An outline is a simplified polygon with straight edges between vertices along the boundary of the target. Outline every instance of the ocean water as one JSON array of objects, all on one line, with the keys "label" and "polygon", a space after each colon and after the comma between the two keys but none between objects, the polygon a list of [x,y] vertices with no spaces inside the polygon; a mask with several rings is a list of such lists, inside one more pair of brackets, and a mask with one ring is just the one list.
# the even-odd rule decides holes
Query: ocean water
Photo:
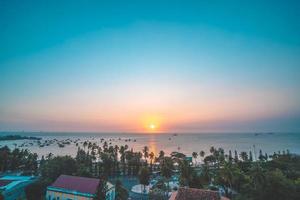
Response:
[{"label": "ocean water", "polygon": [[[259,134],[249,133],[212,133],[190,134],[179,134],[175,135],[166,133],[162,134],[141,134],[119,133],[59,133],[55,132],[29,133],[8,133],[2,132],[0,135],[14,134],[42,137],[41,143],[47,140],[57,140],[48,146],[40,147],[37,143],[37,141],[27,140],[5,141],[0,141],[0,148],[6,145],[13,149],[14,147],[22,148],[26,148],[33,152],[37,153],[40,156],[49,154],[50,152],[55,155],[68,155],[75,156],[78,146],[73,142],[77,141],[78,145],[83,148],[83,142],[88,141],[98,144],[102,146],[101,137],[111,145],[124,145],[126,144],[135,151],[141,151],[144,146],[148,146],[150,151],[154,152],[157,157],[160,150],[163,150],[167,155],[173,151],[179,151],[189,156],[195,151],[199,153],[202,149],[207,155],[211,146],[218,148],[220,147],[224,149],[227,154],[229,150],[237,150],[238,152],[245,151],[249,152],[250,151],[258,153],[260,149],[265,153],[272,154],[279,151],[288,150],[292,153],[300,154],[300,133],[263,133]],[[72,143],[60,149],[57,141],[65,141],[68,140]]]}]

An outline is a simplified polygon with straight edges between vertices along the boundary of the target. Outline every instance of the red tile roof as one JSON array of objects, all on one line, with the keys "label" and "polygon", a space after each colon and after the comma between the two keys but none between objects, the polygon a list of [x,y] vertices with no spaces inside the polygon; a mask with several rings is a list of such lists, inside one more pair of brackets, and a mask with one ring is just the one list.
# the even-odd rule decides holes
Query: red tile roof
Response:
[{"label": "red tile roof", "polygon": [[69,190],[71,190],[83,193],[95,194],[100,181],[99,179],[92,178],[80,177],[64,175],[60,175],[56,180],[51,186],[54,187]]},{"label": "red tile roof", "polygon": [[218,192],[213,191],[209,190],[198,189],[192,188],[179,188],[178,191],[173,194],[172,195],[170,199],[171,200],[220,200],[221,198]]}]

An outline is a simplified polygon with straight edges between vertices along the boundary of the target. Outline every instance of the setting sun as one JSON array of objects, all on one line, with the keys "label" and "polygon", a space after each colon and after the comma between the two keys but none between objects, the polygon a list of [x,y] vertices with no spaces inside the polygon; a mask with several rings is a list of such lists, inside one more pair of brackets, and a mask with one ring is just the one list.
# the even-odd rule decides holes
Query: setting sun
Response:
[{"label": "setting sun", "polygon": [[156,129],[156,125],[152,123],[153,124],[149,124],[150,131],[151,130],[155,130]]},{"label": "setting sun", "polygon": [[149,132],[159,132],[161,131],[162,117],[158,114],[146,114],[141,117],[141,121],[143,128],[144,131]]}]

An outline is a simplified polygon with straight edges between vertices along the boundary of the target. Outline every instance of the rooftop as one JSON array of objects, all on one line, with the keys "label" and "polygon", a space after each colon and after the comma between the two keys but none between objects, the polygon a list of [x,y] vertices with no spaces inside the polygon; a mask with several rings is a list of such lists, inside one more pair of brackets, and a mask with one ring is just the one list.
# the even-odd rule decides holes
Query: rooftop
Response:
[{"label": "rooftop", "polygon": [[95,178],[90,178],[73,176],[65,175],[60,175],[56,180],[51,186],[57,188],[73,191],[76,191],[82,193],[95,194],[97,190],[97,188],[100,182],[100,180]]},{"label": "rooftop", "polygon": [[215,191],[199,189],[191,188],[182,188],[182,187],[178,189],[178,191],[172,193],[172,194],[169,200],[221,200],[225,199],[220,197],[219,193]]},{"label": "rooftop", "polygon": [[3,187],[11,183],[13,181],[11,180],[1,180],[0,178],[0,187]]},{"label": "rooftop", "polygon": [[32,181],[36,178],[35,177],[29,176],[4,176],[0,178],[0,189],[4,190],[8,190],[12,188],[21,183]]}]

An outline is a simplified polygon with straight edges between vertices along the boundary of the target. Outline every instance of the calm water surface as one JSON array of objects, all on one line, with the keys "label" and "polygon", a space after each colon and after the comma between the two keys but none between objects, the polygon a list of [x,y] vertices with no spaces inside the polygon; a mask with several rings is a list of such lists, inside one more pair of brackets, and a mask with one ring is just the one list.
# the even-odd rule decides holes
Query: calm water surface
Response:
[{"label": "calm water surface", "polygon": [[50,152],[56,155],[68,155],[75,156],[78,148],[74,142],[75,140],[79,139],[78,143],[81,148],[83,143],[83,142],[87,140],[93,143],[96,143],[102,146],[100,139],[102,138],[112,145],[123,145],[127,144],[129,147],[140,151],[145,146],[149,146],[150,152],[153,151],[157,156],[160,150],[162,150],[167,154],[173,151],[179,151],[189,155],[193,152],[199,152],[203,149],[208,154],[210,146],[221,147],[227,152],[230,150],[245,151],[254,151],[254,146],[257,153],[261,148],[263,152],[270,154],[274,152],[281,151],[288,149],[293,153],[300,154],[300,133],[279,133],[267,134],[267,133],[256,135],[252,133],[212,133],[190,134],[179,134],[175,136],[172,134],[137,134],[121,133],[117,134],[93,133],[16,133],[6,133],[2,132],[0,135],[15,134],[30,136],[38,136],[42,138],[41,142],[56,139],[60,141],[68,139],[72,141],[70,145],[60,148],[56,142],[48,146],[41,147],[34,141],[28,140],[6,141],[0,141],[0,147],[6,145],[13,149],[15,146],[21,148],[28,148],[31,152],[35,152],[40,156],[49,154]]}]

